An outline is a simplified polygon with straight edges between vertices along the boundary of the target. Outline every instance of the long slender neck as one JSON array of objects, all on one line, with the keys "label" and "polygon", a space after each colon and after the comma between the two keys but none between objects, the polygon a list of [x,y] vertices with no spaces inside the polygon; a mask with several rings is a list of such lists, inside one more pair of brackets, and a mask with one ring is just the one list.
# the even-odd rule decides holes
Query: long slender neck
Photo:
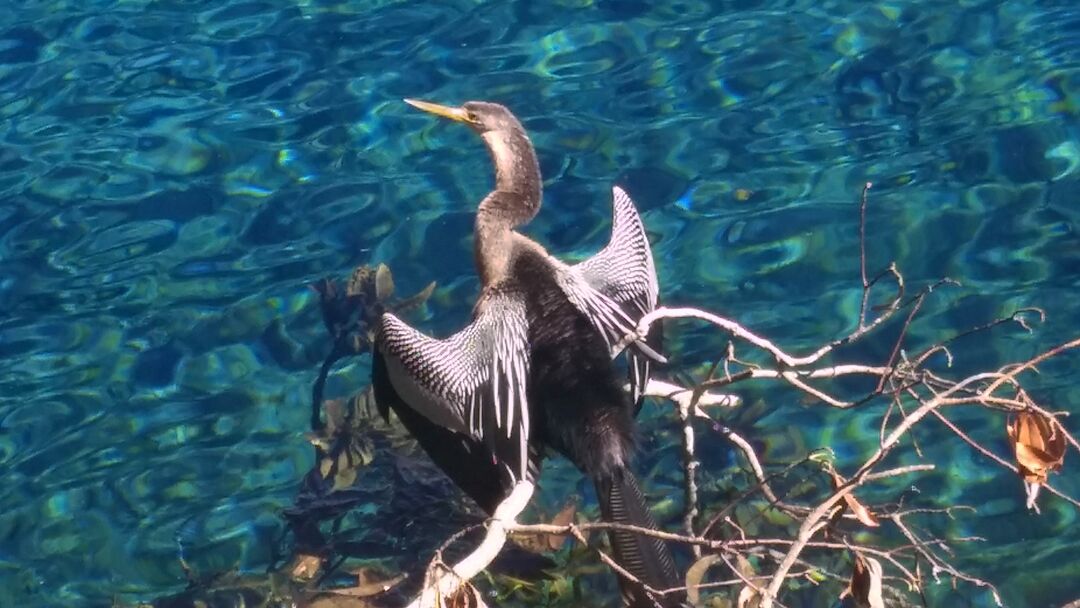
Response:
[{"label": "long slender neck", "polygon": [[474,254],[482,285],[487,286],[505,278],[508,273],[516,240],[513,236],[513,229],[530,221],[538,212],[542,199],[540,170],[533,146],[522,129],[485,132],[483,137],[495,167],[495,189],[485,197],[479,206],[475,223]]}]

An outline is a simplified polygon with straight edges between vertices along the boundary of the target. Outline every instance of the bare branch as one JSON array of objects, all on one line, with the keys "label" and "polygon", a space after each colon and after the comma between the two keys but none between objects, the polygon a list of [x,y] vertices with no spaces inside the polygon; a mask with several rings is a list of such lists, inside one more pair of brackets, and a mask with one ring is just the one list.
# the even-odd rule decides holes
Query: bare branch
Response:
[{"label": "bare branch", "polygon": [[441,607],[444,599],[456,592],[462,585],[484,569],[493,561],[505,543],[508,531],[515,530],[516,518],[527,505],[534,491],[534,485],[526,480],[517,483],[507,498],[497,507],[488,527],[488,532],[480,545],[469,555],[460,561],[448,571],[436,573],[414,601],[409,604],[409,608],[434,608]]},{"label": "bare branch", "polygon": [[[659,590],[655,589],[641,581],[612,558],[603,551],[596,549],[597,553],[602,561],[618,574],[627,580],[642,587],[648,595],[654,598],[662,596],[668,590]],[[584,546],[588,546],[587,540],[580,527],[571,524],[567,527],[571,535]]]},{"label": "bare branch", "polygon": [[[699,464],[695,457],[695,436],[692,423],[697,407],[697,398],[701,394],[695,390],[694,397],[690,402],[678,406],[679,417],[682,425],[682,450],[684,473],[684,494],[685,502],[684,529],[688,535],[695,536],[694,522],[698,514],[698,493],[696,479],[696,474]],[[700,547],[694,546],[692,548],[695,558],[701,558]]]},{"label": "bare branch", "polygon": [[706,390],[695,398],[695,391],[678,385],[656,379],[650,378],[643,395],[670,400],[679,406],[688,405],[693,399],[697,406],[704,407],[716,406],[723,407],[733,407],[741,404],[741,398],[735,395],[715,393]]}]

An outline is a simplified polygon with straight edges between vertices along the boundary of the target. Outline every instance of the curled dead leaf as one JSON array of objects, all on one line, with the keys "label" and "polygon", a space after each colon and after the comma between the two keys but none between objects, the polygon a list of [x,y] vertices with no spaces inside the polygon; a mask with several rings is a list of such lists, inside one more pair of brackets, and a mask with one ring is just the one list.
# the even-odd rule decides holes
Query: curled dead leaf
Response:
[{"label": "curled dead leaf", "polygon": [[385,264],[379,264],[376,270],[375,277],[375,291],[376,299],[381,302],[387,301],[394,294],[394,284],[391,272]]},{"label": "curled dead leaf", "polygon": [[687,589],[687,597],[688,603],[696,607],[702,606],[700,596],[700,592],[699,588],[703,581],[705,574],[710,567],[721,560],[721,556],[717,554],[710,554],[704,556],[696,561],[686,572],[685,582]]},{"label": "curled dead leaf", "polygon": [[855,553],[855,562],[852,576],[848,588],[840,595],[841,599],[850,593],[855,603],[859,608],[885,608],[882,591],[882,582],[883,570],[879,561],[873,558],[865,557],[859,553]]},{"label": "curled dead leaf", "polygon": [[1042,484],[1046,482],[1049,472],[1061,470],[1066,449],[1066,443],[1064,433],[1056,420],[1035,411],[1023,411],[1007,422],[1007,431],[1014,445],[1014,449],[1022,477],[1028,482]]},{"label": "curled dead leaf", "polygon": [[743,586],[738,594],[736,602],[736,608],[757,608],[760,606],[761,600],[760,594],[755,590],[749,586]]},{"label": "curled dead leaf", "polygon": [[[702,599],[700,592],[700,588],[703,583],[705,575],[708,569],[723,559],[719,554],[708,554],[697,560],[686,572],[685,583],[687,590],[687,603],[697,608],[704,608],[711,605],[719,599],[715,596],[711,598]],[[737,608],[756,608],[760,603],[760,595],[758,591],[749,585],[744,585],[737,596],[736,603]],[[745,556],[740,554],[736,557],[738,574],[743,579],[750,580],[758,574],[751,563]],[[725,605],[730,606],[729,600],[724,599]]]},{"label": "curled dead leaf", "polygon": [[357,476],[357,472],[356,468],[342,463],[343,461],[347,463],[347,457],[344,455],[339,456],[339,466],[333,480],[332,491],[336,492],[350,487],[355,483]]},{"label": "curled dead leaf", "polygon": [[[744,585],[739,592],[736,603],[737,608],[758,608],[761,603],[761,593],[755,588],[748,585]],[[739,572],[744,579],[750,580],[758,574],[750,562],[745,556],[741,554],[737,556],[737,565]]]},{"label": "curled dead leaf", "polygon": [[308,582],[316,577],[321,569],[322,562],[322,558],[312,555],[298,554],[293,562],[293,566],[290,570],[290,576],[295,580]]},{"label": "curled dead leaf", "polygon": [[1050,472],[1060,470],[1066,449],[1065,434],[1057,420],[1034,410],[1027,410],[1021,412],[1007,422],[1007,432],[1013,444],[1019,472],[1024,481],[1027,498],[1026,507],[1039,512],[1036,501],[1041,486],[1046,483]]},{"label": "curled dead leaf", "polygon": [[[848,493],[844,497],[844,503],[862,524],[868,527],[877,527],[881,525],[878,520],[869,509],[860,503],[854,495],[853,491]],[[843,477],[842,478],[830,464],[827,468],[831,475],[833,487],[834,491],[839,489],[846,481]]]},{"label": "curled dead leaf", "polygon": [[486,606],[478,590],[471,583],[465,583],[452,595],[446,599],[446,608],[481,608]]},{"label": "curled dead leaf", "polygon": [[[560,550],[567,540],[567,535],[561,534],[535,534],[515,533],[513,537],[516,544],[534,553],[542,553]],[[556,526],[567,526],[573,522],[576,514],[577,503],[571,500],[557,513],[553,516],[549,523]]]}]

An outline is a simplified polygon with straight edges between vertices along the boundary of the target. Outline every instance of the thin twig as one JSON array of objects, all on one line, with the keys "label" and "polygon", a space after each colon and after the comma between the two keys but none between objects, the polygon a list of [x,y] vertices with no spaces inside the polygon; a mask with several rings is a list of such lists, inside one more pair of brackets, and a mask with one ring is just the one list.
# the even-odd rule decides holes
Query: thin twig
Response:
[{"label": "thin twig", "polygon": [[894,515],[889,517],[907,539],[912,543],[931,566],[933,575],[936,580],[938,571],[944,572],[956,579],[963,580],[978,586],[988,588],[997,606],[1005,606],[995,586],[986,581],[964,573],[951,566],[947,561],[940,559],[927,544],[916,536],[904,523],[901,517]]},{"label": "thin twig", "polygon": [[[641,581],[605,552],[599,549],[595,549],[601,560],[619,575],[634,584],[639,585],[652,599],[663,595],[663,591],[655,589]],[[584,546],[588,547],[589,545],[580,527],[571,523],[567,527],[571,535]],[[654,607],[659,607],[659,604],[653,599]]]},{"label": "thin twig", "polygon": [[868,199],[868,192],[872,186],[872,182],[865,182],[860,198],[859,235],[859,253],[862,293],[858,323],[860,329],[865,326],[865,322],[870,290],[870,284],[867,278],[866,233],[866,215]]},{"label": "thin twig", "polygon": [[965,337],[986,331],[1000,325],[1015,322],[1028,331],[1033,331],[1024,318],[1025,314],[1037,314],[1041,323],[1045,321],[1045,311],[1035,307],[1025,307],[1017,310],[1008,316],[999,318],[984,324],[973,327],[939,342],[926,349],[923,353],[915,357],[915,365],[919,366],[931,355],[938,350],[947,350],[947,346]]},{"label": "thin twig", "polygon": [[[1014,378],[1022,372],[1033,368],[1040,363],[1057,355],[1067,350],[1080,346],[1080,337],[1052,348],[1045,352],[1040,354],[1017,366],[1008,372],[1003,374],[1001,378],[995,380],[982,392],[986,395],[991,395],[999,387],[1009,379]],[[1080,443],[1075,446],[1080,450]]]},{"label": "thin twig", "polygon": [[831,512],[832,508],[856,487],[862,483],[865,477],[885,456],[909,430],[932,410],[942,406],[943,400],[962,388],[977,381],[983,375],[977,374],[961,381],[951,388],[943,392],[941,396],[926,402],[904,419],[888,436],[871,457],[864,462],[852,477],[838,487],[834,493],[811,512],[801,524],[795,542],[790,548],[777,569],[763,599],[761,608],[770,608],[790,569],[794,564],[799,554],[819,528],[821,519]]}]

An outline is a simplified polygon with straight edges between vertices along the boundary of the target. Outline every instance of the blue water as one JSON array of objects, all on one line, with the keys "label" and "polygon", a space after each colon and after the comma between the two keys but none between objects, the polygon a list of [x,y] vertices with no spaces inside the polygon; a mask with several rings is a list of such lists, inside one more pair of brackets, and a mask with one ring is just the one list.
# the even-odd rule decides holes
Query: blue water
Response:
[{"label": "blue water", "polygon": [[[561,255],[585,255],[606,241],[611,184],[626,185],[645,216],[656,254],[665,302],[711,308],[801,351],[849,331],[858,308],[857,195],[863,182],[874,181],[867,230],[870,268],[896,261],[911,291],[946,274],[963,282],[931,299],[909,340],[921,345],[1024,306],[1041,306],[1049,317],[1032,335],[1004,327],[956,346],[956,374],[1025,359],[1080,332],[1080,10],[1073,1],[803,0],[676,1],[364,1],[21,0],[0,8],[0,606],[78,606],[149,600],[184,588],[178,545],[204,570],[263,571],[273,558],[287,508],[313,458],[307,439],[310,387],[328,345],[310,283],[365,263],[388,262],[403,294],[438,280],[439,289],[418,320],[426,330],[448,332],[465,321],[476,289],[469,240],[472,212],[492,181],[484,152],[471,133],[420,114],[399,101],[405,96],[450,103],[482,98],[506,103],[522,118],[538,148],[546,183],[545,207],[526,231]],[[932,504],[975,504],[977,513],[922,522],[937,534],[986,536],[977,547],[956,546],[958,565],[997,584],[1011,606],[1056,606],[1080,597],[1080,541],[1076,508],[1044,495],[1041,517],[1025,513],[1019,480],[928,422],[918,437],[936,472],[903,480]],[[758,411],[745,426],[774,465],[802,456],[810,448],[832,444],[848,471],[874,447],[881,410],[841,415],[784,390],[755,385],[739,389]],[[1029,384],[1034,398],[1051,408],[1080,413],[1075,354],[1045,364]],[[726,337],[692,324],[673,325],[668,349],[681,370],[696,368],[726,347]],[[952,417],[999,454],[1010,457],[1001,416],[962,409]],[[367,357],[344,362],[330,379],[328,394],[345,396],[364,387]],[[990,605],[986,592],[943,580],[931,595],[941,605]],[[877,362],[889,354],[894,327],[850,353]],[[1080,494],[1074,452],[1054,481],[1073,496]],[[668,417],[647,424],[647,447],[673,441]],[[725,449],[716,438],[703,457],[723,468]],[[649,452],[645,464],[678,462]]]}]

